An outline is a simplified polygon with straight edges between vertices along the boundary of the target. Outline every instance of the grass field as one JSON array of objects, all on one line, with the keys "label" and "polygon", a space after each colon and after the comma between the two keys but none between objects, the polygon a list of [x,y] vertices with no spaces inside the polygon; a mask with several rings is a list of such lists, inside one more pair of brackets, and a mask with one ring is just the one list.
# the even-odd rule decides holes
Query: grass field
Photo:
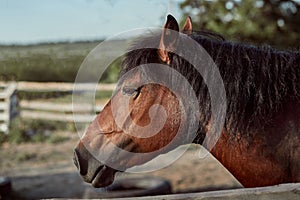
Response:
[{"label": "grass field", "polygon": [[[19,81],[31,81],[44,82],[48,81],[65,82],[74,82],[78,70],[81,64],[88,53],[98,45],[102,41],[93,41],[95,42],[57,43],[42,44],[22,46],[13,45],[9,46],[0,45],[0,81],[6,81],[10,80]],[[115,60],[102,76],[101,82],[109,83],[116,82],[119,69],[120,59]],[[118,48],[119,44],[126,41],[111,41],[111,49]],[[87,82],[96,74],[91,70],[84,80],[81,81]],[[105,52],[109,54],[109,49]]]},{"label": "grass field", "polygon": [[[13,45],[9,46],[5,45],[0,45],[0,81],[24,81],[47,82],[74,82],[77,72],[83,61],[90,51],[94,49],[101,41],[91,41],[93,42],[59,43],[53,43],[30,45]],[[65,122],[51,122],[43,120],[24,119],[20,117],[16,117],[12,122],[10,126],[10,134],[6,135],[0,134],[0,144],[7,141],[15,143],[30,142],[38,142],[49,141],[55,143],[65,139],[63,137],[53,136],[49,132],[60,130],[74,131],[74,124]],[[35,92],[33,91],[19,91],[18,95],[20,101],[24,100],[48,102],[60,104],[72,104],[72,93],[68,91],[44,91]],[[113,83],[117,81],[120,63],[121,59],[118,59],[112,63],[102,76],[100,82],[107,83]],[[111,96],[112,91],[102,91],[94,94],[98,104],[104,104]],[[112,41],[110,48],[105,53],[109,54],[114,48],[118,48],[120,44],[126,41]],[[82,79],[83,82],[87,82],[96,75],[93,71],[89,71],[85,79]]]}]

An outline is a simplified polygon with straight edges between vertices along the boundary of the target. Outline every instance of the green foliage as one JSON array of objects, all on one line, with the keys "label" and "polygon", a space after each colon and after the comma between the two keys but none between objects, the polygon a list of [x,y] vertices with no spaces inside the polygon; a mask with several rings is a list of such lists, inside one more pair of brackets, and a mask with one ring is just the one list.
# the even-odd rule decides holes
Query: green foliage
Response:
[{"label": "green foliage", "polygon": [[[62,91],[52,91],[54,92],[44,91],[39,92],[33,91],[18,91],[18,96],[20,100],[28,100],[45,99],[52,99],[57,102],[61,102],[59,100],[63,98],[65,98],[65,96],[72,96],[71,93],[72,92]],[[72,102],[72,97],[70,97],[69,100],[69,102]]]},{"label": "green foliage", "polygon": [[18,81],[60,81],[71,82],[75,80],[76,75],[78,68],[79,70],[80,65],[84,58],[83,56],[70,56],[67,58],[53,58],[49,55],[40,55],[36,54],[28,57],[17,57],[13,59],[3,60],[1,63],[1,75],[2,79],[14,79]]},{"label": "green foliage", "polygon": [[[20,101],[23,100],[32,100],[49,101],[52,103],[72,103],[72,100],[73,96],[72,92],[59,91],[55,92],[45,92],[27,91],[18,91],[18,97]],[[112,97],[112,91],[97,91],[95,94],[95,99],[99,100],[100,99],[108,99]]]},{"label": "green foliage", "polygon": [[[54,82],[74,82],[78,71],[87,54],[99,43],[93,42],[85,44],[79,43],[48,44],[27,46],[0,46],[0,81],[9,81],[7,80],[21,81]],[[108,83],[112,83],[117,81],[120,63],[120,59],[116,59],[103,74],[102,77],[101,82]],[[87,72],[81,82],[88,82],[92,79],[99,78],[97,73],[92,70]],[[117,44],[114,45],[118,48]]]},{"label": "green foliage", "polygon": [[13,120],[12,121],[10,125],[10,131],[8,135],[6,135],[6,137],[4,141],[7,141],[13,143],[20,143],[29,141],[30,139],[29,135],[26,134],[26,127],[23,121],[18,117]]},{"label": "green foliage", "polygon": [[116,83],[118,79],[119,72],[121,63],[121,58],[120,58],[116,60],[108,67],[108,68],[104,73],[101,78],[100,82],[111,83]]},{"label": "green foliage", "polygon": [[112,96],[112,91],[97,91],[95,95],[95,99],[105,99],[113,97]]},{"label": "green foliage", "polygon": [[0,144],[6,141],[6,135],[4,133],[0,133]]},{"label": "green foliage", "polygon": [[[222,34],[226,39],[258,44],[267,44],[275,46],[279,48],[290,48],[300,46],[300,2],[291,0],[249,0],[245,1],[237,0],[211,1],[205,0],[185,0],[180,6],[185,16],[192,16],[193,24],[195,30],[203,29],[213,31]],[[180,22],[183,24],[184,20]]]},{"label": "green foliage", "polygon": [[8,135],[1,134],[0,140],[0,144],[4,142],[17,143],[17,144],[27,142],[43,142],[56,143],[64,141],[69,138],[54,134],[52,133],[57,130],[63,130],[72,131],[76,130],[74,124],[70,123],[60,122],[56,122],[40,120],[28,120],[18,117],[14,119],[13,119],[10,126],[10,131]]},{"label": "green foliage", "polygon": [[68,137],[57,135],[51,135],[47,140],[47,142],[54,144],[58,143],[63,142],[69,139]]},{"label": "green foliage", "polygon": [[26,152],[22,153],[24,152],[17,154],[15,159],[20,162],[31,160],[35,159],[36,157],[37,159],[37,153],[24,153]]}]

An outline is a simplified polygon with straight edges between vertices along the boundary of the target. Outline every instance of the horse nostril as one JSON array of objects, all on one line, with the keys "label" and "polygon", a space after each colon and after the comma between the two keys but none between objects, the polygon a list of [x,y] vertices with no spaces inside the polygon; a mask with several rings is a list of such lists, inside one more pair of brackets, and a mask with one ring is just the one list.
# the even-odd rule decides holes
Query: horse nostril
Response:
[{"label": "horse nostril", "polygon": [[88,166],[87,160],[83,159],[80,154],[78,149],[75,149],[74,152],[73,160],[75,165],[78,169],[81,175],[86,175],[87,173],[88,168],[87,164]]},{"label": "horse nostril", "polygon": [[78,170],[81,170],[79,169],[78,160],[77,151],[75,150],[74,149],[73,161]]}]

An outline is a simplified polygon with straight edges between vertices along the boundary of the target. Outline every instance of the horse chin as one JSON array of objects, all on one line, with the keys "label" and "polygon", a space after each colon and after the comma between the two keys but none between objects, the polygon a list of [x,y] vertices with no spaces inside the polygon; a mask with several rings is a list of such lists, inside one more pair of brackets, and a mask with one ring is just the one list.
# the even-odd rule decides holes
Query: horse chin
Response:
[{"label": "horse chin", "polygon": [[115,173],[118,171],[105,165],[102,166],[100,166],[96,171],[94,177],[91,182],[92,186],[96,188],[104,187],[108,186],[113,183],[115,175]]}]

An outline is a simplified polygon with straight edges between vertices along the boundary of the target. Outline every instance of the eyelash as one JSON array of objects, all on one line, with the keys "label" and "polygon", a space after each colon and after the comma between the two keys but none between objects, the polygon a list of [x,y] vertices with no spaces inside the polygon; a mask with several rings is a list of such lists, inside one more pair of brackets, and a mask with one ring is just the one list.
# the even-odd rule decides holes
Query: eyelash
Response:
[{"label": "eyelash", "polygon": [[127,95],[130,96],[134,95],[134,99],[138,97],[140,93],[142,86],[137,88],[127,87],[123,87],[122,92],[123,95]]}]

